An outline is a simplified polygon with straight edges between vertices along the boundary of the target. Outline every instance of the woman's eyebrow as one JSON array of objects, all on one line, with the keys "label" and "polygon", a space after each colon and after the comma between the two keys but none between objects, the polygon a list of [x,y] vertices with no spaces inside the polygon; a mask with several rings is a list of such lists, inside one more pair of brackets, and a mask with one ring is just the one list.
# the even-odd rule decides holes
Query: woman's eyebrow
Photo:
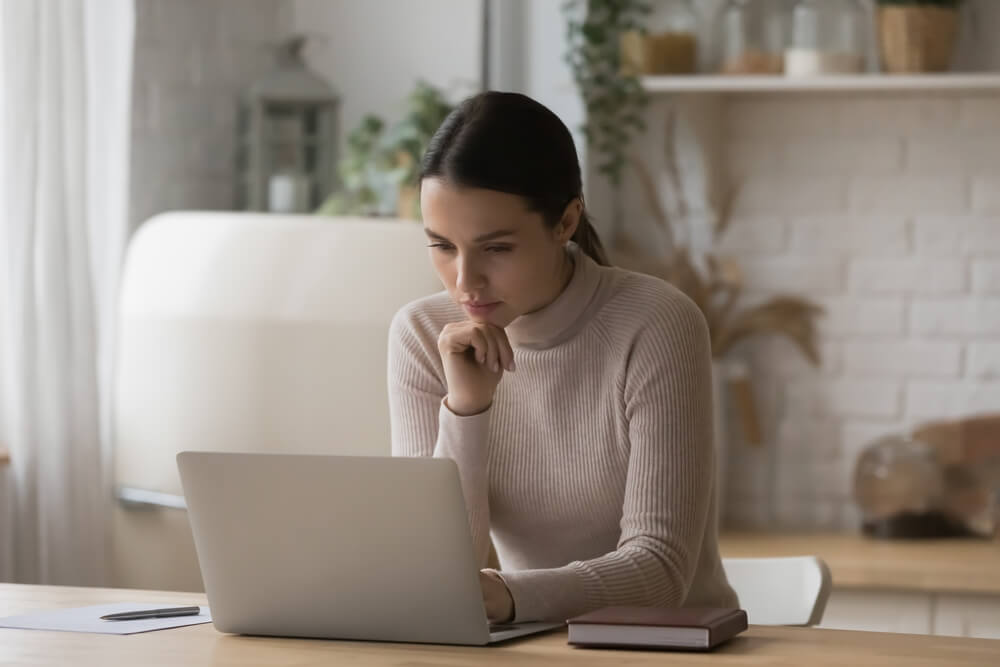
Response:
[{"label": "woman's eyebrow", "polygon": [[[512,230],[498,230],[496,231],[481,235],[475,238],[473,242],[480,243],[506,236],[512,236],[516,233]],[[430,230],[425,227],[425,232],[427,236],[435,240],[450,242],[447,238]]]}]

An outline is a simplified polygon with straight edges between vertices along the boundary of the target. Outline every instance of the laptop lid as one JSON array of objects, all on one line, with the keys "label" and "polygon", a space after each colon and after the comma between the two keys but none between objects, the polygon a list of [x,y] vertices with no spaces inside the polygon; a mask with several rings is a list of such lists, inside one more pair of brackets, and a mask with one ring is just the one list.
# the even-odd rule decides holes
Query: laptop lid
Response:
[{"label": "laptop lid", "polygon": [[459,644],[486,644],[490,639],[457,466],[449,459],[186,452],[178,453],[177,461],[202,575],[215,626],[222,632],[262,635]]}]

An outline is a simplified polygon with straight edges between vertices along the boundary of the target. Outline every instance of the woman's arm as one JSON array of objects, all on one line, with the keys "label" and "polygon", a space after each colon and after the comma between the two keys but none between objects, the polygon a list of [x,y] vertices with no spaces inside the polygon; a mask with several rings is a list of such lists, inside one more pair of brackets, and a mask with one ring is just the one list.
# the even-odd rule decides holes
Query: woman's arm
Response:
[{"label": "woman's arm", "polygon": [[691,302],[677,298],[654,310],[653,319],[638,335],[627,364],[624,394],[630,451],[619,541],[614,551],[591,560],[574,562],[559,568],[499,573],[511,591],[517,612],[515,621],[560,620],[606,605],[668,606],[683,604],[693,580],[706,527],[713,485],[711,358],[707,327],[699,310]]},{"label": "woman's arm", "polygon": [[423,331],[415,325],[411,311],[407,308],[397,314],[390,327],[388,357],[388,388],[393,456],[429,456],[453,459],[458,466],[478,564],[482,568],[487,566],[490,548],[487,462],[490,410],[471,416],[457,416],[445,404],[444,399],[447,393],[442,366],[437,350],[436,332]]}]

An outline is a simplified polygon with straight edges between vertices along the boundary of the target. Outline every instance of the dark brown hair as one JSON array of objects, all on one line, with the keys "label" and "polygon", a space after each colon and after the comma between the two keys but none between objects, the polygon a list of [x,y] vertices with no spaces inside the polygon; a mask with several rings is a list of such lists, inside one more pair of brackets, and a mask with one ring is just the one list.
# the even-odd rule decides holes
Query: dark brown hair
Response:
[{"label": "dark brown hair", "polygon": [[[446,118],[433,136],[422,159],[421,178],[438,177],[457,186],[488,189],[524,197],[531,211],[540,212],[547,226],[556,227],[567,205],[576,197],[583,201],[581,171],[572,135],[564,123],[545,106],[522,94],[488,91],[463,100]],[[572,239],[588,255],[601,265],[610,265],[601,241],[584,208]]]}]

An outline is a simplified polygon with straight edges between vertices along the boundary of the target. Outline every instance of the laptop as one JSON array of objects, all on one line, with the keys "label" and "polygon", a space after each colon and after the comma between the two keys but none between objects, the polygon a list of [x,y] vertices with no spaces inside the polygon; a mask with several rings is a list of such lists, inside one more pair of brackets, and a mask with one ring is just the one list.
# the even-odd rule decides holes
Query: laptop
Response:
[{"label": "laptop", "polygon": [[215,627],[222,632],[249,635],[470,645],[484,645],[561,627],[565,623],[529,623],[491,627],[484,609],[478,571],[457,466],[451,459],[196,452],[187,450],[176,455],[200,568]]}]

